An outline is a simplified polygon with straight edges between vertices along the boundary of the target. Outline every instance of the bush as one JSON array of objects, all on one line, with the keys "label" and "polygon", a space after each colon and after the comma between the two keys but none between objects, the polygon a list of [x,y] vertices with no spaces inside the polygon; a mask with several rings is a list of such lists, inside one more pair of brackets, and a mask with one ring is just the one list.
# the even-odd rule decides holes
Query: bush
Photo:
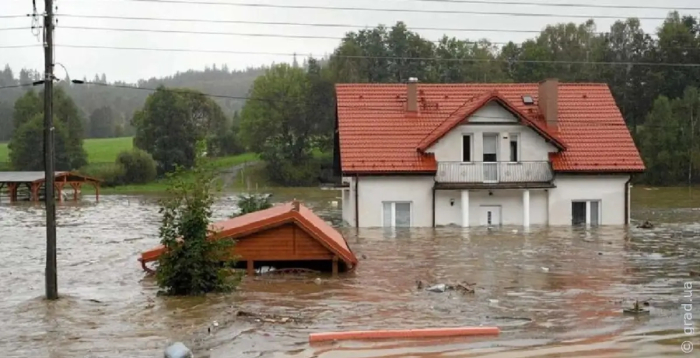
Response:
[{"label": "bush", "polygon": [[270,200],[271,195],[267,194],[240,194],[237,201],[238,211],[231,216],[232,218],[235,217],[262,210],[267,209],[272,207],[272,204]]},{"label": "bush", "polygon": [[[192,180],[184,179],[182,167],[177,168],[175,173],[169,176],[168,197],[161,201],[161,209],[162,219],[159,235],[166,250],[160,257],[156,278],[162,293],[172,295],[198,295],[210,292],[230,290],[236,283],[227,280],[225,266],[235,266],[235,260],[231,255],[233,241],[224,239],[208,240],[214,194],[216,173],[201,155],[197,155],[194,168],[188,173]],[[198,154],[204,152],[204,145],[200,144],[197,149]]]},{"label": "bush", "polygon": [[137,148],[119,153],[116,160],[116,164],[122,167],[124,171],[122,179],[122,184],[142,184],[150,182],[156,179],[156,164],[151,155],[144,151]]},{"label": "bush", "polygon": [[207,149],[209,157],[215,157],[235,155],[243,153],[245,151],[238,138],[236,130],[232,127],[226,131],[213,136],[207,141],[208,149]]},{"label": "bush", "polygon": [[103,180],[100,186],[107,187],[112,187],[124,184],[123,180],[125,173],[125,169],[120,164],[114,163],[104,163],[99,165],[88,165],[80,169],[79,172],[84,175]]}]

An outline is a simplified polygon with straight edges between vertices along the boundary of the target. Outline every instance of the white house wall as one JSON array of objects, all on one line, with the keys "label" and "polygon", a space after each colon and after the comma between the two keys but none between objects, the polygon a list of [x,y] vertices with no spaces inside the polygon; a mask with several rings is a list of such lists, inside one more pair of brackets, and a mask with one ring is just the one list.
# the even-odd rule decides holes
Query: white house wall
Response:
[{"label": "white house wall", "polygon": [[[470,226],[479,226],[479,207],[483,205],[490,205],[501,206],[501,220],[503,225],[523,225],[523,190],[512,190],[496,189],[491,191],[494,195],[488,195],[489,190],[469,190]],[[437,190],[436,195],[436,226],[454,225],[461,226],[461,190]],[[548,225],[548,193],[541,189],[530,191],[530,225]],[[454,200],[454,205],[450,205],[450,200]]]},{"label": "white house wall", "polygon": [[629,175],[556,175],[554,182],[557,188],[550,190],[549,200],[550,226],[572,225],[572,201],[595,200],[601,200],[601,225],[625,225],[625,208],[627,204],[625,200],[625,183],[630,179]]},{"label": "white house wall", "polygon": [[[429,148],[427,152],[434,153],[437,162],[462,162],[462,136],[468,134],[472,134],[472,159],[477,162],[483,160],[483,133],[498,133],[499,142],[498,149],[498,161],[510,161],[510,134],[519,134],[520,162],[549,161],[549,152],[557,152],[556,148],[533,130],[518,123],[512,114],[496,103],[492,103],[479,110],[468,121],[472,124],[458,126],[451,131]],[[484,122],[501,122],[505,124],[475,124],[473,123]],[[506,124],[511,122],[514,124]]]},{"label": "white house wall", "polygon": [[346,224],[351,226],[355,226],[355,192],[354,179],[351,177],[343,177],[341,182],[345,182],[349,184],[348,188],[342,190],[342,219]]},{"label": "white house wall", "polygon": [[434,182],[434,177],[430,176],[365,176],[359,178],[359,227],[382,227],[383,202],[411,202],[411,223],[413,227],[432,227],[432,189]]}]

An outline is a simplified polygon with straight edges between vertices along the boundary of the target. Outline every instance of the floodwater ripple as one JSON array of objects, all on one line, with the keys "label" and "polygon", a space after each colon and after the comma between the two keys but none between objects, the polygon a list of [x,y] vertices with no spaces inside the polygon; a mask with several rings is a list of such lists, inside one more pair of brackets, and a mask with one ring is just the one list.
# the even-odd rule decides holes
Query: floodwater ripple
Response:
[{"label": "floodwater ripple", "polygon": [[[581,357],[640,357],[681,356],[680,343],[688,338],[682,333],[683,286],[690,270],[700,270],[700,211],[692,209],[643,209],[632,214],[659,222],[654,230],[601,227],[592,229],[503,227],[496,230],[449,228],[386,231],[382,229],[343,230],[351,247],[361,259],[356,272],[337,278],[323,276],[319,285],[311,278],[248,278],[234,294],[186,298],[156,297],[157,288],[152,277],[145,277],[136,261],[139,253],[157,244],[158,210],[154,198],[130,196],[104,196],[100,203],[63,204],[58,207],[58,262],[60,301],[43,301],[45,240],[43,207],[34,205],[0,205],[0,316],[5,321],[0,333],[0,349],[6,357],[158,357],[169,342],[181,340],[203,357],[550,357],[566,355]],[[346,342],[308,346],[308,333],[336,330],[448,327],[466,325],[497,325],[503,330],[499,338],[454,339],[413,342]],[[304,201],[328,220],[337,221],[338,212],[332,192],[313,195]],[[475,294],[434,293],[415,287],[418,280],[426,284],[466,282],[477,284]],[[301,318],[300,322],[282,324],[235,319],[238,310]],[[643,318],[622,316],[621,309],[637,299],[650,302],[651,315]],[[217,220],[232,213],[236,200],[228,197],[216,203]],[[292,199],[292,193],[281,192],[278,200]],[[668,210],[681,214],[668,221]]]}]

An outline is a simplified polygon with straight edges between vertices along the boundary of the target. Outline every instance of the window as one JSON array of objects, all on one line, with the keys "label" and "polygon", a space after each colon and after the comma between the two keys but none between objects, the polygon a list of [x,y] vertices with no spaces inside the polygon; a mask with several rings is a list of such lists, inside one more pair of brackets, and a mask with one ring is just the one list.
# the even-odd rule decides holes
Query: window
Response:
[{"label": "window", "polygon": [[383,227],[411,227],[411,202],[383,202]]},{"label": "window", "polygon": [[572,202],[572,225],[576,226],[581,225],[587,225],[596,226],[600,225],[601,217],[601,208],[600,201],[596,200],[592,200],[590,201],[576,201]]},{"label": "window", "polygon": [[518,162],[520,161],[519,150],[518,134],[510,134],[510,161],[513,162]]},{"label": "window", "polygon": [[471,135],[463,135],[462,146],[463,153],[462,154],[462,161],[465,162],[471,162],[472,160],[471,153],[472,143],[471,139]]},{"label": "window", "polygon": [[498,134],[484,134],[483,139],[483,162],[497,162],[498,142]]}]

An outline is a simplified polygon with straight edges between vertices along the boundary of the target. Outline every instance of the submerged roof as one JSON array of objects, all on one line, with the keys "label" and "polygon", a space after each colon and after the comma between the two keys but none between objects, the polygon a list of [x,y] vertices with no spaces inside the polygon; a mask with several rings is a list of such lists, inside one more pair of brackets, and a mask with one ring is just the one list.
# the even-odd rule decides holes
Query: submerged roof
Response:
[{"label": "submerged roof", "polygon": [[[406,173],[435,172],[438,167],[433,154],[422,152],[474,112],[489,103],[495,101],[513,113],[521,122],[549,140],[562,151],[551,155],[553,170],[561,172],[639,172],[644,170],[644,163],[607,85],[600,83],[560,83],[558,89],[558,124],[556,129],[547,127],[538,107],[538,83],[523,84],[417,84],[419,107],[417,113],[406,112],[407,84],[336,84],[339,141],[342,172],[347,173]],[[534,105],[522,102],[522,96],[531,96],[535,101]]]},{"label": "submerged roof", "polygon": [[[24,183],[43,182],[45,179],[45,172],[41,171],[0,171],[0,183]],[[76,177],[83,181],[101,181],[98,179],[89,177],[79,174],[66,171],[57,171],[54,175],[56,179],[69,177]]]},{"label": "submerged roof", "polygon": [[[306,207],[298,203],[298,210],[295,209],[295,202],[290,202],[270,208],[211,224],[209,229],[215,233],[215,237],[241,239],[247,236],[292,222],[303,229],[313,238],[317,240],[330,251],[336,255],[350,267],[354,267],[358,261],[342,235],[335,229]],[[164,249],[163,245],[142,253],[141,260],[145,262],[155,261]]]}]

